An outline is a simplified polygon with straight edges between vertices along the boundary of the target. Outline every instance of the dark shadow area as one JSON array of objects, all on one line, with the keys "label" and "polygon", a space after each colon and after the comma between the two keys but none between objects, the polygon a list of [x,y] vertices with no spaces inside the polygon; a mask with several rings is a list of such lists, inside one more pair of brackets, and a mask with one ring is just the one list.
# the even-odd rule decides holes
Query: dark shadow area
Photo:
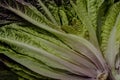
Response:
[{"label": "dark shadow area", "polygon": [[9,68],[7,68],[1,61],[0,63],[0,80],[18,80],[17,75],[10,71]]}]

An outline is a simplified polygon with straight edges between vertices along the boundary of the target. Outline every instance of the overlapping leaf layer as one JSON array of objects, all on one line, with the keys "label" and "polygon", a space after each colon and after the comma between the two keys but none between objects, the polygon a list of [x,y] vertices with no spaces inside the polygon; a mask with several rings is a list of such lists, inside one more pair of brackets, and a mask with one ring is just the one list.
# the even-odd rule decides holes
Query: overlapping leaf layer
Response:
[{"label": "overlapping leaf layer", "polygon": [[1,0],[0,3],[0,57],[0,61],[2,62],[20,77],[20,79],[37,80],[120,80],[120,41],[120,0],[67,0],[69,1],[61,0]]}]

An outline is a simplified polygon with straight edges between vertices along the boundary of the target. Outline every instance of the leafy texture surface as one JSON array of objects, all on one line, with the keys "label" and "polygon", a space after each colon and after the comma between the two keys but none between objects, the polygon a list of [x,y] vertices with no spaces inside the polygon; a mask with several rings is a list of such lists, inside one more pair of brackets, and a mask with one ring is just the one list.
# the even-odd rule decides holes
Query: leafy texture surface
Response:
[{"label": "leafy texture surface", "polygon": [[120,0],[67,0],[69,1],[61,0],[1,0],[0,3],[0,56],[0,61],[5,65],[13,72],[18,75],[20,80],[27,80],[25,79],[32,80],[120,80],[120,70]]}]

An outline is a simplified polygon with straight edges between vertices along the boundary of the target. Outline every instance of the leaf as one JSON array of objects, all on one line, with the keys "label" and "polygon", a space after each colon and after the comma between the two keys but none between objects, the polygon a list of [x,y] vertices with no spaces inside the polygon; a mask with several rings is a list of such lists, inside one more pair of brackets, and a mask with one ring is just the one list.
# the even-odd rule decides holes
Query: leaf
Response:
[{"label": "leaf", "polygon": [[[84,69],[83,67],[77,67],[77,65],[74,65],[70,63],[70,62],[68,63],[68,61],[66,61],[64,59],[63,60],[57,57],[59,57],[58,54],[55,56],[55,55],[49,53],[39,48],[35,48],[35,47],[31,46],[31,49],[30,46],[27,46],[27,44],[26,44],[25,43],[23,44],[23,43],[16,41],[14,43],[12,42],[12,43],[10,42],[10,43],[12,45],[12,44],[21,48],[30,49],[31,50],[34,50],[30,52],[33,52],[38,54],[43,54],[41,55],[42,56],[42,55],[60,63],[58,63],[63,65],[66,66],[68,68],[67,70],[73,73],[75,72],[77,74],[79,73],[79,71],[75,69],[73,69],[73,67],[76,67],[76,68],[80,69],[80,72],[82,70],[82,73],[84,73],[84,70],[87,70],[87,68]],[[89,75],[88,72],[86,73],[86,71],[85,71],[86,75]],[[71,67],[67,65],[70,65],[73,66],[73,67]],[[72,69],[72,71],[70,69]],[[9,41],[6,41],[9,42]],[[38,52],[35,52],[38,51]],[[78,59],[79,59],[79,56]],[[23,46],[25,46],[23,47]],[[41,51],[43,51],[41,52]],[[37,59],[39,59],[37,58]],[[76,59],[74,58],[74,59]],[[81,62],[81,63],[83,63]],[[69,69],[69,68],[71,68]],[[2,39],[2,38],[1,38]],[[20,43],[20,44],[19,43]],[[50,43],[49,43],[50,44]],[[16,45],[15,44],[16,44]],[[19,46],[18,45],[19,45]],[[21,45],[21,46],[20,45]],[[49,46],[49,45],[48,45]],[[53,46],[52,47],[53,47]],[[59,49],[59,48],[58,48]],[[29,54],[30,54],[30,53]],[[65,54],[65,53],[64,53]],[[72,54],[72,53],[71,53]],[[72,57],[72,56],[71,56]],[[75,62],[74,62],[75,63]],[[77,72],[76,71],[77,71]]]},{"label": "leaf", "polygon": [[59,72],[54,71],[56,72],[53,71],[53,70],[46,66],[42,64],[41,64],[35,60],[29,57],[23,55],[17,54],[13,52],[8,51],[10,52],[6,53],[8,52],[3,53],[10,58],[14,60],[20,64],[26,67],[34,72],[35,72],[42,75],[53,78],[57,79],[68,80],[72,79],[73,78],[76,80],[78,80],[78,79],[74,77],[68,76],[63,73],[62,74]]},{"label": "leaf", "polygon": [[[24,27],[22,27],[15,25],[10,25],[13,26],[17,26],[11,28],[6,26],[5,28],[1,28],[1,34],[0,39],[1,43],[3,43],[9,46],[12,51],[15,51],[11,54],[2,52],[12,59],[25,66],[33,71],[46,76],[58,79],[69,80],[74,80],[72,79],[80,80],[78,79],[87,80],[94,80],[99,78],[100,77],[104,76],[105,80],[111,72],[110,73],[109,66],[105,61],[100,50],[96,34],[96,30],[98,26],[97,22],[98,18],[99,10],[105,1],[101,0],[102,1],[88,0],[76,0],[78,1],[71,2],[72,7],[74,8],[75,12],[73,12],[74,17],[70,17],[71,14],[72,16],[72,12],[71,12],[68,17],[68,13],[64,10],[60,12],[65,14],[61,16],[61,20],[62,20],[64,24],[70,27],[70,18],[71,20],[75,17],[79,22],[80,20],[79,27],[86,27],[87,31],[84,32],[88,32],[89,38],[87,41],[83,36],[76,36],[76,34],[73,34],[68,30],[69,33],[67,33],[62,30],[61,31],[61,26],[58,26],[53,24],[55,19],[53,20],[54,17],[50,13],[46,6],[40,1],[38,2],[41,4],[45,11],[47,13],[51,20],[47,19],[47,17],[40,12],[42,14],[42,18],[40,14],[40,19],[44,18],[42,22],[36,19],[39,17],[38,10],[31,5],[25,2],[20,2],[12,1],[17,4],[13,5],[12,4],[12,3],[8,1],[6,5],[6,3],[2,4],[2,7],[4,7],[28,22],[33,25],[28,26],[26,23],[27,27],[20,25]],[[36,62],[31,62],[36,65],[33,66],[39,70],[37,71],[36,71],[29,66],[28,65],[30,64],[27,64],[20,60],[22,60],[23,59],[29,61],[35,60],[36,61],[46,63],[44,64],[39,64]],[[115,45],[114,35],[116,35],[116,28],[113,28],[113,31],[111,28],[111,36],[108,41],[110,42],[110,45]],[[38,69],[37,65],[42,65],[46,67],[42,68]],[[75,28],[71,28],[72,32]],[[49,39],[52,39],[56,41],[56,42],[55,42]],[[23,6],[25,6],[20,8],[21,4]],[[38,12],[34,11],[35,8]],[[61,43],[60,46],[57,42]],[[117,36],[117,39],[119,39],[119,36]],[[109,49],[112,48],[108,46]],[[84,79],[87,77],[89,79]],[[65,23],[64,21],[68,20]],[[118,34],[120,32],[118,31],[117,31]],[[55,66],[52,64],[56,64]],[[64,71],[60,71],[60,70],[64,70]],[[51,63],[51,65],[48,64]],[[42,72],[39,71],[42,70]],[[63,17],[65,16],[66,18]],[[25,27],[24,29],[22,28]],[[85,35],[84,33],[82,34]],[[3,51],[5,50],[0,50]],[[12,54],[14,53],[15,55]],[[35,55],[32,54],[34,53]],[[16,58],[13,57],[18,57]],[[21,59],[18,58],[20,57]]]},{"label": "leaf", "polygon": [[[88,42],[86,42],[87,41],[81,38],[75,37],[74,37],[70,35],[70,37],[67,33],[67,35],[58,31],[57,31],[54,29],[53,29],[46,25],[42,24],[39,23],[35,21],[26,15],[20,13],[20,15],[24,18],[38,27],[42,28],[52,33],[58,37],[68,45],[74,49],[75,50],[81,53],[89,58],[89,59],[93,61],[94,65],[95,63],[97,67],[101,69],[102,69],[101,65],[101,63],[103,67],[105,64],[103,63],[105,63],[103,59],[102,60],[102,55],[100,54],[95,54],[100,52],[98,51],[96,52],[95,48],[93,48],[93,46],[91,48],[91,44]],[[82,46],[85,45],[86,47],[90,48],[91,51],[95,51],[95,52],[91,53],[89,53],[90,54],[89,56],[88,53],[88,52],[87,52],[86,52],[87,48],[83,49]],[[78,45],[73,44],[74,41],[76,44],[76,41]],[[100,62],[101,60],[100,64],[98,64],[100,59]],[[66,38],[68,40],[66,43]],[[95,56],[98,56],[97,59]],[[88,44],[90,44],[89,47],[88,46]],[[93,58],[94,55],[95,60]],[[78,49],[81,48],[81,50]],[[82,44],[85,43],[87,44]],[[85,42],[83,42],[84,40]],[[87,50],[89,51],[89,49]],[[91,49],[95,49],[93,50]],[[86,53],[87,53],[87,56],[86,54]],[[73,40],[74,39],[76,40]],[[96,61],[98,62],[95,62]]]},{"label": "leaf", "polygon": [[119,50],[118,51],[119,47],[119,44],[117,40],[118,40],[116,35],[118,35],[119,29],[118,28],[120,27],[119,22],[120,24],[120,3],[119,2],[115,4],[109,9],[109,10],[105,23],[103,27],[102,28],[102,47],[103,53],[104,53],[107,60],[111,66],[112,67],[114,67],[114,64],[115,58]]},{"label": "leaf", "polygon": [[30,4],[23,1],[11,1],[15,4],[17,5],[13,6],[11,2],[10,4],[9,1],[6,1],[5,5],[2,1],[0,4],[2,5],[0,6],[11,11],[15,13],[15,15],[18,11],[18,14],[17,15],[21,17],[20,14],[23,14],[28,16],[32,19],[33,19],[39,23],[45,23],[50,25],[48,26],[52,25],[50,26],[56,29],[60,29],[59,26],[55,26],[55,24],[52,24],[50,20],[47,19],[45,15],[44,15],[39,11],[38,11],[36,7]]},{"label": "leaf", "polygon": [[97,23],[97,20],[98,12],[100,8],[104,1],[105,0],[98,0],[100,1],[92,0],[86,0],[87,4],[87,6],[88,18],[89,18],[91,22],[93,27],[96,28],[97,26],[96,21]]},{"label": "leaf", "polygon": [[47,8],[42,2],[41,0],[37,0],[42,7],[43,9],[51,20],[55,25],[58,25],[56,21],[49,10]]},{"label": "leaf", "polygon": [[[22,23],[23,20],[21,18],[14,14],[5,9],[1,7],[0,8],[0,26],[4,26],[3,25],[16,22],[17,24],[19,22],[20,24],[20,20]],[[8,13],[10,14],[7,14]]]},{"label": "leaf", "polygon": [[61,24],[64,25],[68,25],[69,23],[67,17],[67,16],[64,10],[60,9],[59,8],[59,13],[61,21]]},{"label": "leaf", "polygon": [[[108,1],[104,1],[100,7],[98,11],[97,22],[97,34],[96,32],[98,40],[100,46],[101,44],[101,37],[102,27],[104,24],[106,17],[107,14],[105,13],[108,12],[108,7],[112,6],[110,5],[109,5]],[[111,0],[109,0],[109,1],[110,1]]]},{"label": "leaf", "polygon": [[[91,2],[85,0],[79,1],[81,0],[77,0],[76,3],[76,4],[71,1],[71,3],[73,7],[75,10],[76,14],[77,14],[79,19],[82,21],[83,25],[87,28],[89,35],[90,40],[92,44],[93,44],[99,49],[98,41],[97,40],[96,31],[94,30],[96,30],[94,26],[97,25],[94,23],[98,23],[94,20],[96,20],[96,17],[98,13],[97,13],[99,8],[101,5],[103,1],[102,0],[99,2],[97,3],[99,4],[93,5],[93,2],[97,1],[95,0],[91,0]],[[94,16],[91,16],[91,12],[93,15]],[[96,7],[95,6],[97,6],[97,10]]]},{"label": "leaf", "polygon": [[80,22],[81,21],[75,18],[73,18],[70,25],[64,25],[63,24],[62,29],[67,33],[73,34],[78,36],[83,37],[86,39],[90,38],[89,37],[88,32],[85,26],[82,26],[84,25]]},{"label": "leaf", "polygon": [[[22,77],[23,78],[35,80],[38,79],[44,79],[48,77],[42,76],[41,75],[34,73],[36,72],[33,72],[19,64],[20,63],[17,63],[14,61],[5,56],[1,56],[0,60],[8,67],[12,70],[10,71],[12,71],[17,74],[17,75]],[[6,50],[5,52],[7,52]],[[0,54],[2,54],[1,52]]]},{"label": "leaf", "polygon": [[51,13],[55,19],[58,25],[60,26],[61,25],[59,13],[59,8],[53,0],[50,4],[49,2],[48,0],[48,2],[44,2]]},{"label": "leaf", "polygon": [[[102,47],[103,51],[106,49],[104,45],[106,45],[109,37],[110,32],[112,29],[115,23],[116,17],[117,19],[117,14],[119,14],[119,3],[114,5],[113,6],[109,11],[107,16],[108,20],[107,18],[103,26],[102,27],[102,36],[101,34],[102,40]],[[112,23],[110,24],[107,23]],[[118,10],[117,8],[118,6]],[[111,14],[111,12],[112,12],[112,13]],[[112,16],[111,17],[111,15],[112,15]],[[108,28],[108,26],[109,26],[109,27]],[[108,36],[107,37],[107,35],[108,35]]]},{"label": "leaf", "polygon": [[[14,25],[16,24],[12,24],[10,25],[7,26],[7,25],[2,28],[1,28],[0,32],[1,30],[1,37],[5,37],[5,35],[7,39],[8,38],[12,40],[16,40],[21,42],[26,43],[39,48],[44,48],[50,51],[52,49],[48,49],[50,48],[45,45],[47,44],[42,43],[43,41],[42,42],[40,37],[39,39],[31,35],[19,30],[21,28],[16,29],[11,27],[17,26],[18,27],[20,26]],[[53,61],[51,63],[51,59],[47,58],[44,57],[44,56],[37,54],[36,54],[25,49],[18,48],[15,46],[11,46],[11,49],[16,50],[16,52],[26,55],[31,56],[39,60],[41,60],[45,63],[50,66],[52,66],[56,68],[61,68],[62,69],[63,68],[64,70],[64,67]],[[13,34],[11,34],[12,31]],[[28,28],[27,31],[29,30]],[[22,36],[21,34],[22,32]],[[31,31],[32,33],[32,30]]]}]

